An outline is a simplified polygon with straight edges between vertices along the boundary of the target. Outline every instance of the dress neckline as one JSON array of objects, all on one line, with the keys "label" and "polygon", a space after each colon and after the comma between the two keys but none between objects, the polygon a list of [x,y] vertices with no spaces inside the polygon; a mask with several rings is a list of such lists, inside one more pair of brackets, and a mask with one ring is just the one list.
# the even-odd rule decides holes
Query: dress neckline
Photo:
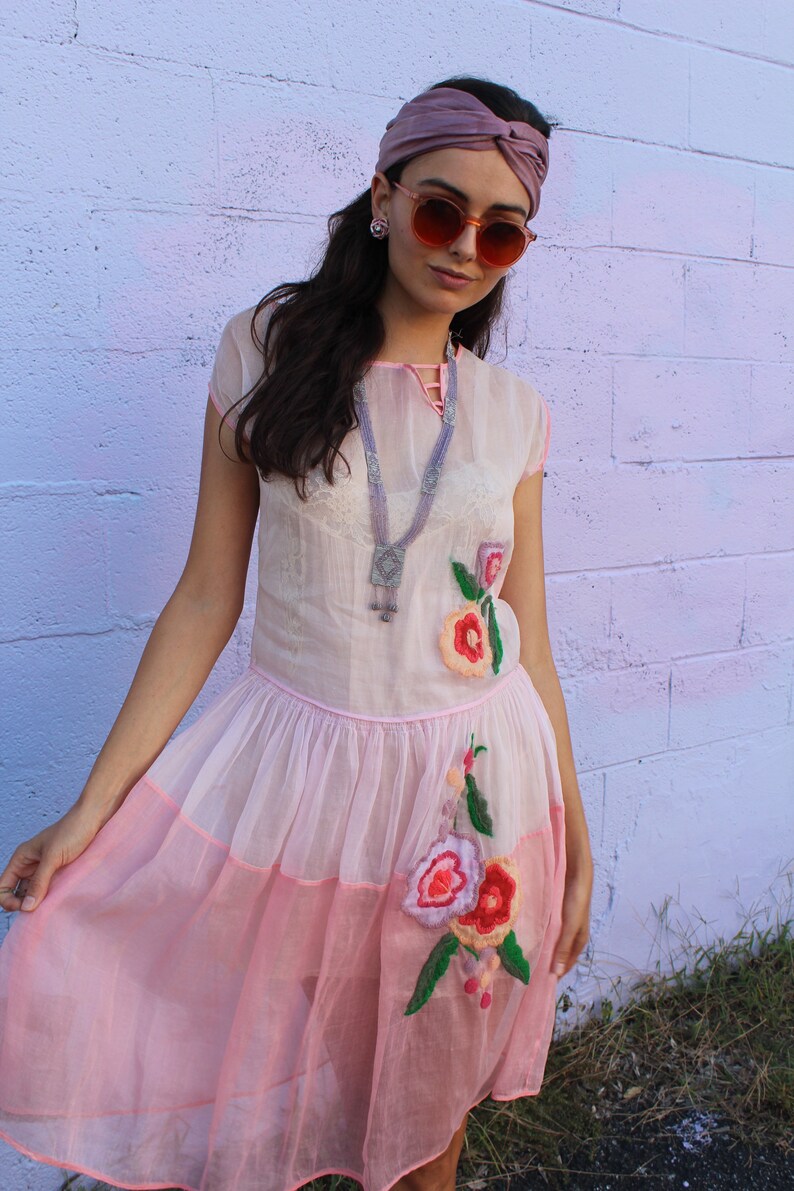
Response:
[{"label": "dress neckline", "polygon": [[[396,369],[405,369],[413,373],[419,383],[424,399],[438,415],[443,417],[445,407],[446,391],[446,385],[448,381],[448,362],[429,364],[418,364],[377,360],[370,363],[378,366]],[[420,374],[420,370],[437,369],[439,379],[434,381],[425,381]],[[463,349],[462,343],[458,343],[455,354],[456,363],[459,362]],[[438,394],[431,394],[430,389],[436,389]]]},{"label": "dress neckline", "polygon": [[[444,369],[448,369],[448,362],[438,363],[424,363],[414,364],[403,362],[395,362],[389,361],[375,360],[370,362],[372,365],[395,368],[422,369],[436,368],[440,367]],[[456,349],[455,356],[456,361],[460,360],[463,349],[463,344],[459,342]]]}]

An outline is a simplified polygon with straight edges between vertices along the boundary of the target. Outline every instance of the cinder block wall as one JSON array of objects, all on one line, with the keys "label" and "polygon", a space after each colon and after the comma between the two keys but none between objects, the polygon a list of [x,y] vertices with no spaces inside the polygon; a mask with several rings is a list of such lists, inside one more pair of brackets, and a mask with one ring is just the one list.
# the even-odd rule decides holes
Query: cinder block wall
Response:
[{"label": "cinder block wall", "polygon": [[[0,495],[0,678],[3,696],[2,856],[72,805],[121,705],[149,632],[184,565],[195,507],[207,379],[223,321],[280,281],[304,276],[321,251],[327,215],[368,186],[383,125],[409,95],[452,73],[472,72],[512,84],[557,122],[535,243],[514,276],[507,348],[493,357],[531,378],[551,405],[553,424],[544,495],[549,618],[597,864],[591,942],[568,988],[581,1005],[654,962],[660,920],[704,921],[702,936],[727,935],[791,857],[792,731],[792,231],[794,143],[791,90],[794,29],[789,2],[669,5],[658,0],[571,0],[567,3],[379,4],[182,3],[107,5],[94,0],[7,0],[0,12],[3,302],[0,306],[4,400]],[[256,555],[246,613],[185,724],[248,662]],[[1,1185],[50,1191],[58,1176],[2,1147]]]}]

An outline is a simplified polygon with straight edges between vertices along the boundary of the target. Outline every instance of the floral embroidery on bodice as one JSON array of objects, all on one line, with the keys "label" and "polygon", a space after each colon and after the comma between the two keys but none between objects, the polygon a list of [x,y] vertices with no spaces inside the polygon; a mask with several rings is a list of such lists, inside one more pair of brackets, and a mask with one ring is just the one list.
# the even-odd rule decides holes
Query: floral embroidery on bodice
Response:
[{"label": "floral embroidery on bodice", "polygon": [[[526,382],[459,347],[457,355],[458,387],[456,422],[427,523],[406,549],[398,612],[387,624],[370,612],[374,539],[361,426],[354,426],[342,441],[331,484],[319,465],[306,476],[307,501],[301,501],[292,480],[276,474],[260,482],[257,604],[251,651],[252,662],[283,684],[329,706],[363,715],[388,716],[451,708],[484,694],[518,665],[520,644],[517,618],[498,594],[513,550],[513,497],[517,483],[543,463],[545,424],[542,399]],[[390,541],[397,541],[413,523],[425,471],[438,437],[448,365],[435,369],[440,388],[432,388],[433,369],[377,360],[363,374],[387,503]],[[233,389],[223,390],[224,361],[236,343],[238,374],[241,356],[244,392],[258,379],[243,313],[227,325],[209,389],[220,409],[231,406]],[[480,575],[479,551],[489,543],[501,552],[501,565],[467,594],[452,563]],[[448,647],[440,647],[439,637],[453,611],[464,609],[462,623],[450,625]]]}]

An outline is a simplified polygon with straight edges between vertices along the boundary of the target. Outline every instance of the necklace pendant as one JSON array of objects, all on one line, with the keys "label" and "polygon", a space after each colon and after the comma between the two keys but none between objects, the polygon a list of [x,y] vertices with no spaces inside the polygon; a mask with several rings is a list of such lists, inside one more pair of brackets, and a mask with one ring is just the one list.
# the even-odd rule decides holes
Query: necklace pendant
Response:
[{"label": "necklace pendant", "polygon": [[[402,577],[406,549],[386,542],[386,544],[376,544],[371,575],[371,582],[377,587],[383,587],[395,589],[399,587]],[[372,609],[381,613],[380,619],[384,621],[391,621],[393,613],[398,611],[396,599],[393,595],[389,604],[382,604],[376,601],[371,604]]]},{"label": "necklace pendant", "polygon": [[402,577],[406,548],[387,543],[376,545],[374,555],[371,576],[372,584],[389,587],[399,587]]}]

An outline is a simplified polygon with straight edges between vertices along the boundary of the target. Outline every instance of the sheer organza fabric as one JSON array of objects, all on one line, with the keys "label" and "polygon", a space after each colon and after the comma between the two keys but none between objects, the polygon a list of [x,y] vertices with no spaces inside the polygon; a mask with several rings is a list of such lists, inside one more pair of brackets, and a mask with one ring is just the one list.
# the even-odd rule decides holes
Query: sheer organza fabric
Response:
[{"label": "sheer organza fabric", "polygon": [[[482,542],[498,541],[503,549],[502,567],[491,589],[505,652],[499,674],[509,673],[518,663],[521,634],[511,606],[498,598],[514,546],[513,497],[517,484],[544,465],[549,448],[550,418],[546,402],[530,383],[458,347],[458,400],[456,424],[431,512],[421,535],[408,546],[402,581],[396,593],[399,612],[387,623],[370,609],[373,593],[370,578],[374,546],[365,459],[360,432],[351,433],[341,447],[351,471],[337,458],[332,486],[319,466],[309,475],[307,504],[300,501],[292,481],[279,475],[262,482],[259,528],[259,587],[251,657],[265,672],[311,698],[357,714],[408,716],[455,706],[468,698],[473,685],[480,694],[497,683],[497,673],[467,677],[441,661],[438,639],[447,618],[463,600],[451,562],[458,561],[473,571]],[[366,377],[367,396],[388,504],[392,542],[411,527],[425,470],[442,425],[415,372],[405,367],[373,364]],[[210,396],[233,426],[240,408],[232,405],[261,376],[261,358],[249,332],[253,307],[233,317],[223,331],[210,382]],[[445,392],[448,368],[442,367],[442,388]]]},{"label": "sheer organza fabric", "polygon": [[[548,446],[547,414],[536,391],[460,351],[458,421],[431,524],[408,550],[399,613],[387,624],[368,608],[372,548],[359,439],[345,445],[353,476],[337,492],[313,476],[314,499],[300,507],[291,482],[261,482],[259,590],[250,664],[191,724],[176,734],[82,856],[54,876],[47,897],[34,913],[16,915],[0,953],[0,1136],[33,1157],[125,1187],[225,1191],[290,1191],[322,1173],[347,1173],[370,1191],[381,1191],[446,1148],[465,1111],[488,1095],[505,1100],[539,1092],[554,1022],[556,980],[548,969],[559,929],[565,869],[563,801],[552,724],[518,653],[518,626],[504,601],[495,600],[505,648],[498,672],[470,678],[446,664],[438,640],[441,622],[463,597],[449,581],[450,559],[469,560],[484,539],[512,547],[511,495],[521,476],[542,466]],[[489,805],[493,834],[475,832],[461,795],[456,828],[478,838],[486,858],[503,858],[520,885],[509,918],[531,973],[526,983],[497,967],[485,997],[469,989],[462,946],[419,1011],[405,1014],[422,968],[445,927],[431,927],[404,908],[411,874],[438,836],[454,775],[469,767]],[[439,429],[438,414],[410,369],[385,365],[371,368],[367,390],[396,531],[410,523],[424,465]],[[225,328],[213,371],[212,397],[224,408],[246,389],[244,335],[245,311]]]}]

